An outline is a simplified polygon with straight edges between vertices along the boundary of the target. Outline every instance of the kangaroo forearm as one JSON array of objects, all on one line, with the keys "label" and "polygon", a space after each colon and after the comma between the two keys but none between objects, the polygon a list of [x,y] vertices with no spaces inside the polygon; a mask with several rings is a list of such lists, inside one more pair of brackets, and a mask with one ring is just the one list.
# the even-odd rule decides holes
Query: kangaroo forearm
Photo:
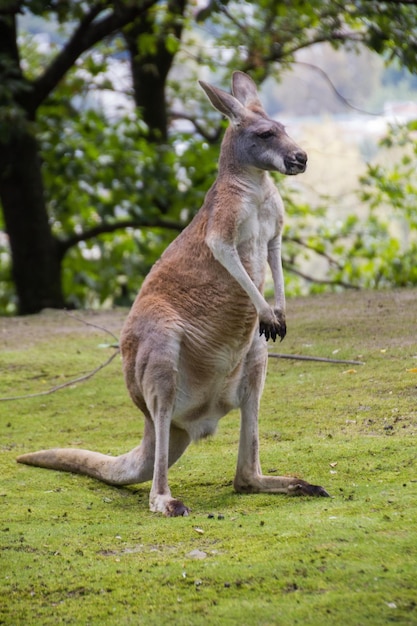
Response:
[{"label": "kangaroo forearm", "polygon": [[219,239],[210,238],[207,242],[215,258],[229,273],[239,284],[249,297],[253,304],[258,314],[261,314],[263,310],[269,306],[265,299],[251,279],[240,259],[236,249],[232,246]]}]

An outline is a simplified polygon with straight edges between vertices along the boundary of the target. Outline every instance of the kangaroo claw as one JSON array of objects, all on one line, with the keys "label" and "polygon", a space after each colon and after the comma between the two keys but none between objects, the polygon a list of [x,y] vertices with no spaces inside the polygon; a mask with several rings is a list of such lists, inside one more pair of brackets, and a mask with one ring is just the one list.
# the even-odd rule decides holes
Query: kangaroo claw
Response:
[{"label": "kangaroo claw", "polygon": [[329,493],[321,486],[313,485],[301,480],[297,480],[294,484],[289,486],[289,495],[301,495],[319,497],[331,497]]},{"label": "kangaroo claw", "polygon": [[173,499],[169,503],[166,510],[165,515],[168,517],[176,517],[183,516],[185,517],[189,515],[190,509],[183,504],[180,500]]},{"label": "kangaroo claw", "polygon": [[264,334],[267,341],[271,338],[275,342],[277,336],[279,336],[281,341],[283,340],[286,334],[286,327],[285,323],[281,324],[269,324],[260,322],[259,329],[259,333],[260,335]]}]

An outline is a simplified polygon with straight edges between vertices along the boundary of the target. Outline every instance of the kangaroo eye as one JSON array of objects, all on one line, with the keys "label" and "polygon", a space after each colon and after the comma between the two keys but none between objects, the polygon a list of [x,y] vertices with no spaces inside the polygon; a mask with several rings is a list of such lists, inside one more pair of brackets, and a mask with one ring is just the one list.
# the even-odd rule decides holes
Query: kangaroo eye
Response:
[{"label": "kangaroo eye", "polygon": [[259,137],[262,139],[267,139],[274,136],[274,132],[270,130],[263,132],[258,134],[258,138]]}]

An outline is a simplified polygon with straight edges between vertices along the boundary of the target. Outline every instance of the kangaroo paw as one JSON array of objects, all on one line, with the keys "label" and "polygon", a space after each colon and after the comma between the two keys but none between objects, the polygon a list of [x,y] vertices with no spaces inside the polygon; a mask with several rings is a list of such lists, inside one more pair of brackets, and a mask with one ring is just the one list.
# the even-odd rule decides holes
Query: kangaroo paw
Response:
[{"label": "kangaroo paw", "polygon": [[260,322],[259,329],[259,333],[260,335],[264,334],[267,341],[271,338],[275,342],[277,336],[279,336],[281,341],[283,340],[286,334],[286,327],[285,323],[277,323],[271,324]]},{"label": "kangaroo paw", "polygon": [[315,485],[310,484],[305,481],[297,479],[293,484],[289,485],[288,490],[289,495],[301,495],[323,497],[330,497],[330,495],[323,487]]}]

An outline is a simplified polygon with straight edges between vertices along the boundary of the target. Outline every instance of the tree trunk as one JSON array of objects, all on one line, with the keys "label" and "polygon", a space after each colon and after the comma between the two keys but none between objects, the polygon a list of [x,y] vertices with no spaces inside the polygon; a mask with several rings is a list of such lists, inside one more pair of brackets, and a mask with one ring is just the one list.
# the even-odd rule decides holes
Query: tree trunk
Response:
[{"label": "tree trunk", "polygon": [[30,127],[28,107],[23,105],[25,100],[30,102],[31,88],[22,75],[17,44],[16,19],[12,12],[0,15],[0,78],[2,86],[0,92],[0,202],[2,206],[6,230],[10,243],[12,258],[12,273],[18,299],[18,314],[30,314],[38,312],[46,307],[62,308],[64,304],[61,283],[61,257],[58,241],[53,237],[45,204],[38,145]]},{"label": "tree trunk", "polygon": [[1,148],[2,152],[0,172],[0,195],[6,227],[10,242],[12,257],[12,271],[18,297],[18,311],[21,315],[36,313],[46,307],[62,308],[64,304],[61,281],[61,257],[58,241],[53,237],[49,223],[43,193],[43,188],[37,142],[30,132],[20,127]]},{"label": "tree trunk", "polygon": [[167,38],[170,34],[180,41],[183,27],[183,18],[187,0],[171,0],[168,4],[164,23],[155,35],[155,44],[153,52],[141,53],[140,48],[140,35],[152,33],[154,29],[151,16],[144,14],[127,27],[123,32],[129,53],[134,93],[135,104],[141,111],[143,121],[147,124],[149,131],[149,140],[158,143],[166,142],[168,135],[168,118],[166,96],[166,82],[169,71],[175,58],[176,50],[167,46]]}]

